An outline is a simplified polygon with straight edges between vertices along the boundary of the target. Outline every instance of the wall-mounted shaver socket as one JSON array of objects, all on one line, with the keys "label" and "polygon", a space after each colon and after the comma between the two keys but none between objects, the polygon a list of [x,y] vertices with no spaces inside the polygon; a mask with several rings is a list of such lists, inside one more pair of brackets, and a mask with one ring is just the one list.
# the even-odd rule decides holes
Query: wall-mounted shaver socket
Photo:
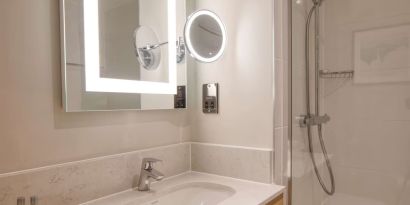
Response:
[{"label": "wall-mounted shaver socket", "polygon": [[217,114],[219,111],[219,87],[218,83],[211,83],[209,84],[204,84],[202,90],[203,96],[202,103],[202,107],[203,113],[207,113],[208,114],[212,113],[213,114]]}]

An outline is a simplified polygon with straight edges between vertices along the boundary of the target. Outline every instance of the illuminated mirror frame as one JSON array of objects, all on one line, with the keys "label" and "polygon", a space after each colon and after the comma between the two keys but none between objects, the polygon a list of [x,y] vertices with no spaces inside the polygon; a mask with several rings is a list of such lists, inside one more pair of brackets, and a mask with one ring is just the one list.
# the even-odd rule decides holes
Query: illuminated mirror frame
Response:
[{"label": "illuminated mirror frame", "polygon": [[[186,44],[186,45],[191,56],[195,59],[201,62],[206,63],[210,63],[215,61],[219,59],[223,54],[225,50],[226,46],[227,37],[226,36],[226,30],[224,25],[218,15],[211,11],[207,10],[198,10],[189,16],[184,29],[184,36]],[[220,49],[216,55],[210,58],[207,58],[200,55],[195,49],[192,43],[191,38],[191,29],[193,22],[199,17],[203,15],[206,15],[211,17],[217,22],[219,27],[220,27],[222,36],[222,44]]]},{"label": "illuminated mirror frame", "polygon": [[[142,81],[105,78],[100,77],[100,65],[99,30],[99,0],[84,0],[84,36],[85,58],[85,67],[86,91],[91,92],[102,92],[125,93],[135,93],[158,94],[176,94],[177,85],[176,54],[176,43],[168,43],[168,49],[169,65],[163,65],[169,69],[169,79],[168,83]],[[168,8],[168,42],[174,42],[176,39],[176,0],[167,0]]]}]

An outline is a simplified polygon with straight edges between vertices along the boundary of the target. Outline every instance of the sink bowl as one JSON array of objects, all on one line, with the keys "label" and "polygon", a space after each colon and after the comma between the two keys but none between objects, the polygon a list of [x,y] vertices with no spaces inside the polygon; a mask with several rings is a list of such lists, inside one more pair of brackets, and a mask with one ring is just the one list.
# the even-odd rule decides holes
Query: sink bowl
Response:
[{"label": "sink bowl", "polygon": [[137,200],[126,205],[182,205],[180,204],[189,205],[215,205],[235,194],[235,190],[227,186],[212,183],[200,182],[195,182],[191,183],[187,183],[176,186],[164,191],[154,194],[154,196],[148,198],[154,198],[150,199],[141,200]]},{"label": "sink bowl", "polygon": [[188,172],[183,174],[166,179],[160,182],[153,183],[151,187],[151,191],[143,192],[131,189],[110,195],[81,204],[82,205],[233,205],[244,204],[248,205],[265,204],[283,191],[285,187],[269,184],[257,183],[201,173],[195,172]]}]

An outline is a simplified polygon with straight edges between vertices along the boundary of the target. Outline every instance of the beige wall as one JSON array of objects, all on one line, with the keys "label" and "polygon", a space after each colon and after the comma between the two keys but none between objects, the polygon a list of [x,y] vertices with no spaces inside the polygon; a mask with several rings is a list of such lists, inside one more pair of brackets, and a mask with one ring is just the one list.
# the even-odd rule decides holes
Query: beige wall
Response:
[{"label": "beige wall", "polygon": [[148,111],[69,113],[63,113],[61,106],[60,52],[59,25],[59,6],[57,0],[28,1],[18,0],[5,0],[0,2],[0,92],[1,96],[0,105],[0,173],[19,170],[92,157],[156,146],[176,143],[189,140],[186,128],[187,124],[186,111]]},{"label": "beige wall", "polygon": [[[0,173],[30,168],[151,147],[176,143],[190,140],[193,132],[192,141],[272,149],[273,141],[273,67],[272,0],[261,0],[257,5],[253,0],[239,1],[196,1],[196,8],[210,9],[218,13],[226,25],[228,34],[227,50],[221,60],[207,65],[188,60],[188,67],[190,99],[188,103],[191,113],[188,119],[188,111],[138,111],[71,113],[64,113],[61,108],[59,16],[58,0],[44,0],[41,4],[37,2],[17,0],[0,1],[0,46],[0,91],[2,98],[0,102]],[[203,115],[200,108],[201,84],[209,82],[219,82],[221,88],[220,115]]]},{"label": "beige wall", "polygon": [[[258,0],[256,4],[255,0],[226,0],[222,1],[214,0],[197,0],[193,10],[200,9],[208,9],[217,13],[225,24],[228,36],[226,51],[220,60],[208,64],[196,63],[195,87],[191,86],[191,92],[194,96],[192,107],[191,119],[193,131],[192,141],[264,148],[272,149],[273,143],[273,68],[273,57],[272,10],[273,6],[271,0]],[[220,83],[220,111],[219,115],[203,114],[201,109],[202,83]]]}]

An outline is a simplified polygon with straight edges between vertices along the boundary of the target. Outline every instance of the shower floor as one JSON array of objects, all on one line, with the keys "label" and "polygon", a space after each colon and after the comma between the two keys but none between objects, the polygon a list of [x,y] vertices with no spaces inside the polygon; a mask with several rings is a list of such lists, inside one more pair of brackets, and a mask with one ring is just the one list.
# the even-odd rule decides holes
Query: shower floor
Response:
[{"label": "shower floor", "polygon": [[385,203],[372,199],[354,196],[352,195],[336,193],[336,194],[329,198],[324,202],[323,201],[322,205],[386,205]]}]

